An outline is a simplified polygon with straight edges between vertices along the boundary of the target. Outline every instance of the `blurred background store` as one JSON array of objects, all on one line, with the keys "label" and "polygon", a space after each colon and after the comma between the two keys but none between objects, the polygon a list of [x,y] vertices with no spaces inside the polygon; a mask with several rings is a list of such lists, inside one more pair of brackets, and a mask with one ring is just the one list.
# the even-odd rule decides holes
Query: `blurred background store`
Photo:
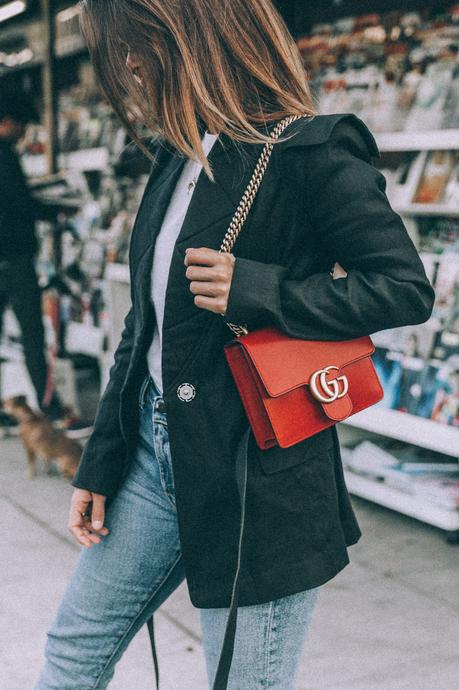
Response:
[{"label": "blurred background store", "polygon": [[[459,4],[441,0],[281,0],[277,3],[300,48],[320,113],[353,112],[363,119],[375,135],[382,156],[374,162],[386,175],[388,196],[418,247],[437,296],[433,315],[427,324],[376,334],[374,362],[385,390],[384,401],[340,425],[347,484],[365,521],[381,536],[388,525],[404,534],[404,545],[419,538],[421,553],[407,550],[418,564],[424,543],[426,563],[432,550],[449,573],[459,532],[459,191]],[[93,417],[130,302],[127,257],[131,227],[149,171],[149,161],[129,144],[118,121],[99,94],[79,29],[78,8],[74,3],[49,0],[0,1],[0,86],[26,91],[36,102],[42,122],[30,125],[19,147],[22,165],[35,192],[42,200],[71,210],[54,221],[37,224],[40,246],[36,264],[43,292],[43,317],[55,385],[62,399],[82,416]],[[24,393],[34,407],[37,401],[23,361],[19,329],[12,312],[7,311],[0,348],[0,399]],[[20,444],[4,428],[0,448],[0,472],[14,474],[4,480],[10,491],[28,496],[38,523],[47,521],[26,481]],[[308,690],[345,688],[429,690],[454,688],[447,674],[443,683],[393,685],[391,680],[307,685]],[[40,477],[36,480],[50,503],[62,479]],[[446,583],[445,602],[452,606],[448,593],[453,587]],[[9,690],[26,688],[26,684],[8,685]],[[64,502],[56,509],[64,513]]]}]

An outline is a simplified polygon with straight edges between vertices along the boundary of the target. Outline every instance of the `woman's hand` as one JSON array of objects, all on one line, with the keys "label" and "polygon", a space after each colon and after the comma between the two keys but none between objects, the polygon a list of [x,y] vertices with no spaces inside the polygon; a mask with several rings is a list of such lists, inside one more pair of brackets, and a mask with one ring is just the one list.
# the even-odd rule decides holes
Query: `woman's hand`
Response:
[{"label": "woman's hand", "polygon": [[229,295],[233,274],[235,258],[231,253],[223,252],[208,248],[187,248],[184,262],[187,267],[186,276],[190,281],[190,290],[195,296],[194,302],[196,306],[222,315],[226,313]]},{"label": "woman's hand", "polygon": [[348,274],[344,268],[337,262],[334,265],[333,272],[332,276],[334,280],[341,278],[346,278]]},{"label": "woman's hand", "polygon": [[101,540],[99,535],[106,535],[110,532],[104,525],[106,496],[82,489],[76,488],[72,494],[68,525],[69,530],[75,538],[77,542],[86,547],[91,547],[93,543],[99,543]]}]

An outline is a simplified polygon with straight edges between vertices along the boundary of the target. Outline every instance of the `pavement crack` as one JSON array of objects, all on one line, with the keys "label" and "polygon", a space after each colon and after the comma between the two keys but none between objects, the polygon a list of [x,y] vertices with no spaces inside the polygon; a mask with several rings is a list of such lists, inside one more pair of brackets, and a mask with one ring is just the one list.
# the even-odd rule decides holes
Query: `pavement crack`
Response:
[{"label": "pavement crack", "polygon": [[49,534],[67,546],[71,547],[74,550],[79,550],[79,546],[73,541],[71,537],[67,537],[54,528],[47,522],[39,517],[34,513],[26,508],[20,503],[7,494],[0,492],[0,498],[13,507],[24,516],[33,521],[34,524],[40,527]]}]

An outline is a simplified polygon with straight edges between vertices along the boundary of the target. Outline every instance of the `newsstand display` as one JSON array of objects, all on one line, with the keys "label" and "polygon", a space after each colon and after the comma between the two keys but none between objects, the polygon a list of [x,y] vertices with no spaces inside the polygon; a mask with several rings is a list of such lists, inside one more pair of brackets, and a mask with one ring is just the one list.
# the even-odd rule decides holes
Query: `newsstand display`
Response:
[{"label": "newsstand display", "polygon": [[384,388],[385,398],[376,406],[350,418],[340,429],[345,446],[343,457],[350,492],[442,528],[455,540],[459,529],[459,271],[459,5],[444,3],[413,4],[408,12],[392,3],[371,3],[378,11],[344,16],[346,3],[336,3],[335,17],[330,9],[327,19],[312,12],[316,19],[297,38],[319,113],[352,112],[362,118],[375,135],[382,157],[375,162],[386,176],[388,196],[394,209],[401,215],[417,247],[437,294],[432,318],[425,324],[375,334],[376,351],[373,359]]}]

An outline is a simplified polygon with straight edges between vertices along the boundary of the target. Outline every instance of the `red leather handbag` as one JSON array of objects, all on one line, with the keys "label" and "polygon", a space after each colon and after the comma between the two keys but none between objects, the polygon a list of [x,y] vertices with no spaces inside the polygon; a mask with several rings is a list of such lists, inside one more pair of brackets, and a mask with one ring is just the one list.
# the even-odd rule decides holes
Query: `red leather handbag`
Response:
[{"label": "red leather handbag", "polygon": [[381,400],[383,391],[371,359],[374,348],[371,337],[363,337],[346,341],[309,341],[292,338],[272,328],[265,328],[237,338],[225,346],[225,353],[257,444],[262,450],[277,445],[286,448],[320,431]]},{"label": "red leather handbag", "polygon": [[[261,450],[273,446],[288,447],[379,401],[384,394],[371,359],[374,348],[371,338],[367,336],[346,341],[311,341],[294,338],[274,328],[264,328],[248,333],[246,325],[226,324],[237,336],[223,348],[250,425],[238,444],[235,461],[235,473],[241,511],[237,564],[223,645],[212,690],[226,690],[233,655],[237,621],[239,588],[246,514],[248,451],[250,430]],[[270,158],[274,144],[268,143],[264,148],[251,179],[221,245],[220,252],[230,252],[243,226],[260,186]],[[289,124],[304,116],[294,115],[279,122],[270,135],[276,140]]]}]

